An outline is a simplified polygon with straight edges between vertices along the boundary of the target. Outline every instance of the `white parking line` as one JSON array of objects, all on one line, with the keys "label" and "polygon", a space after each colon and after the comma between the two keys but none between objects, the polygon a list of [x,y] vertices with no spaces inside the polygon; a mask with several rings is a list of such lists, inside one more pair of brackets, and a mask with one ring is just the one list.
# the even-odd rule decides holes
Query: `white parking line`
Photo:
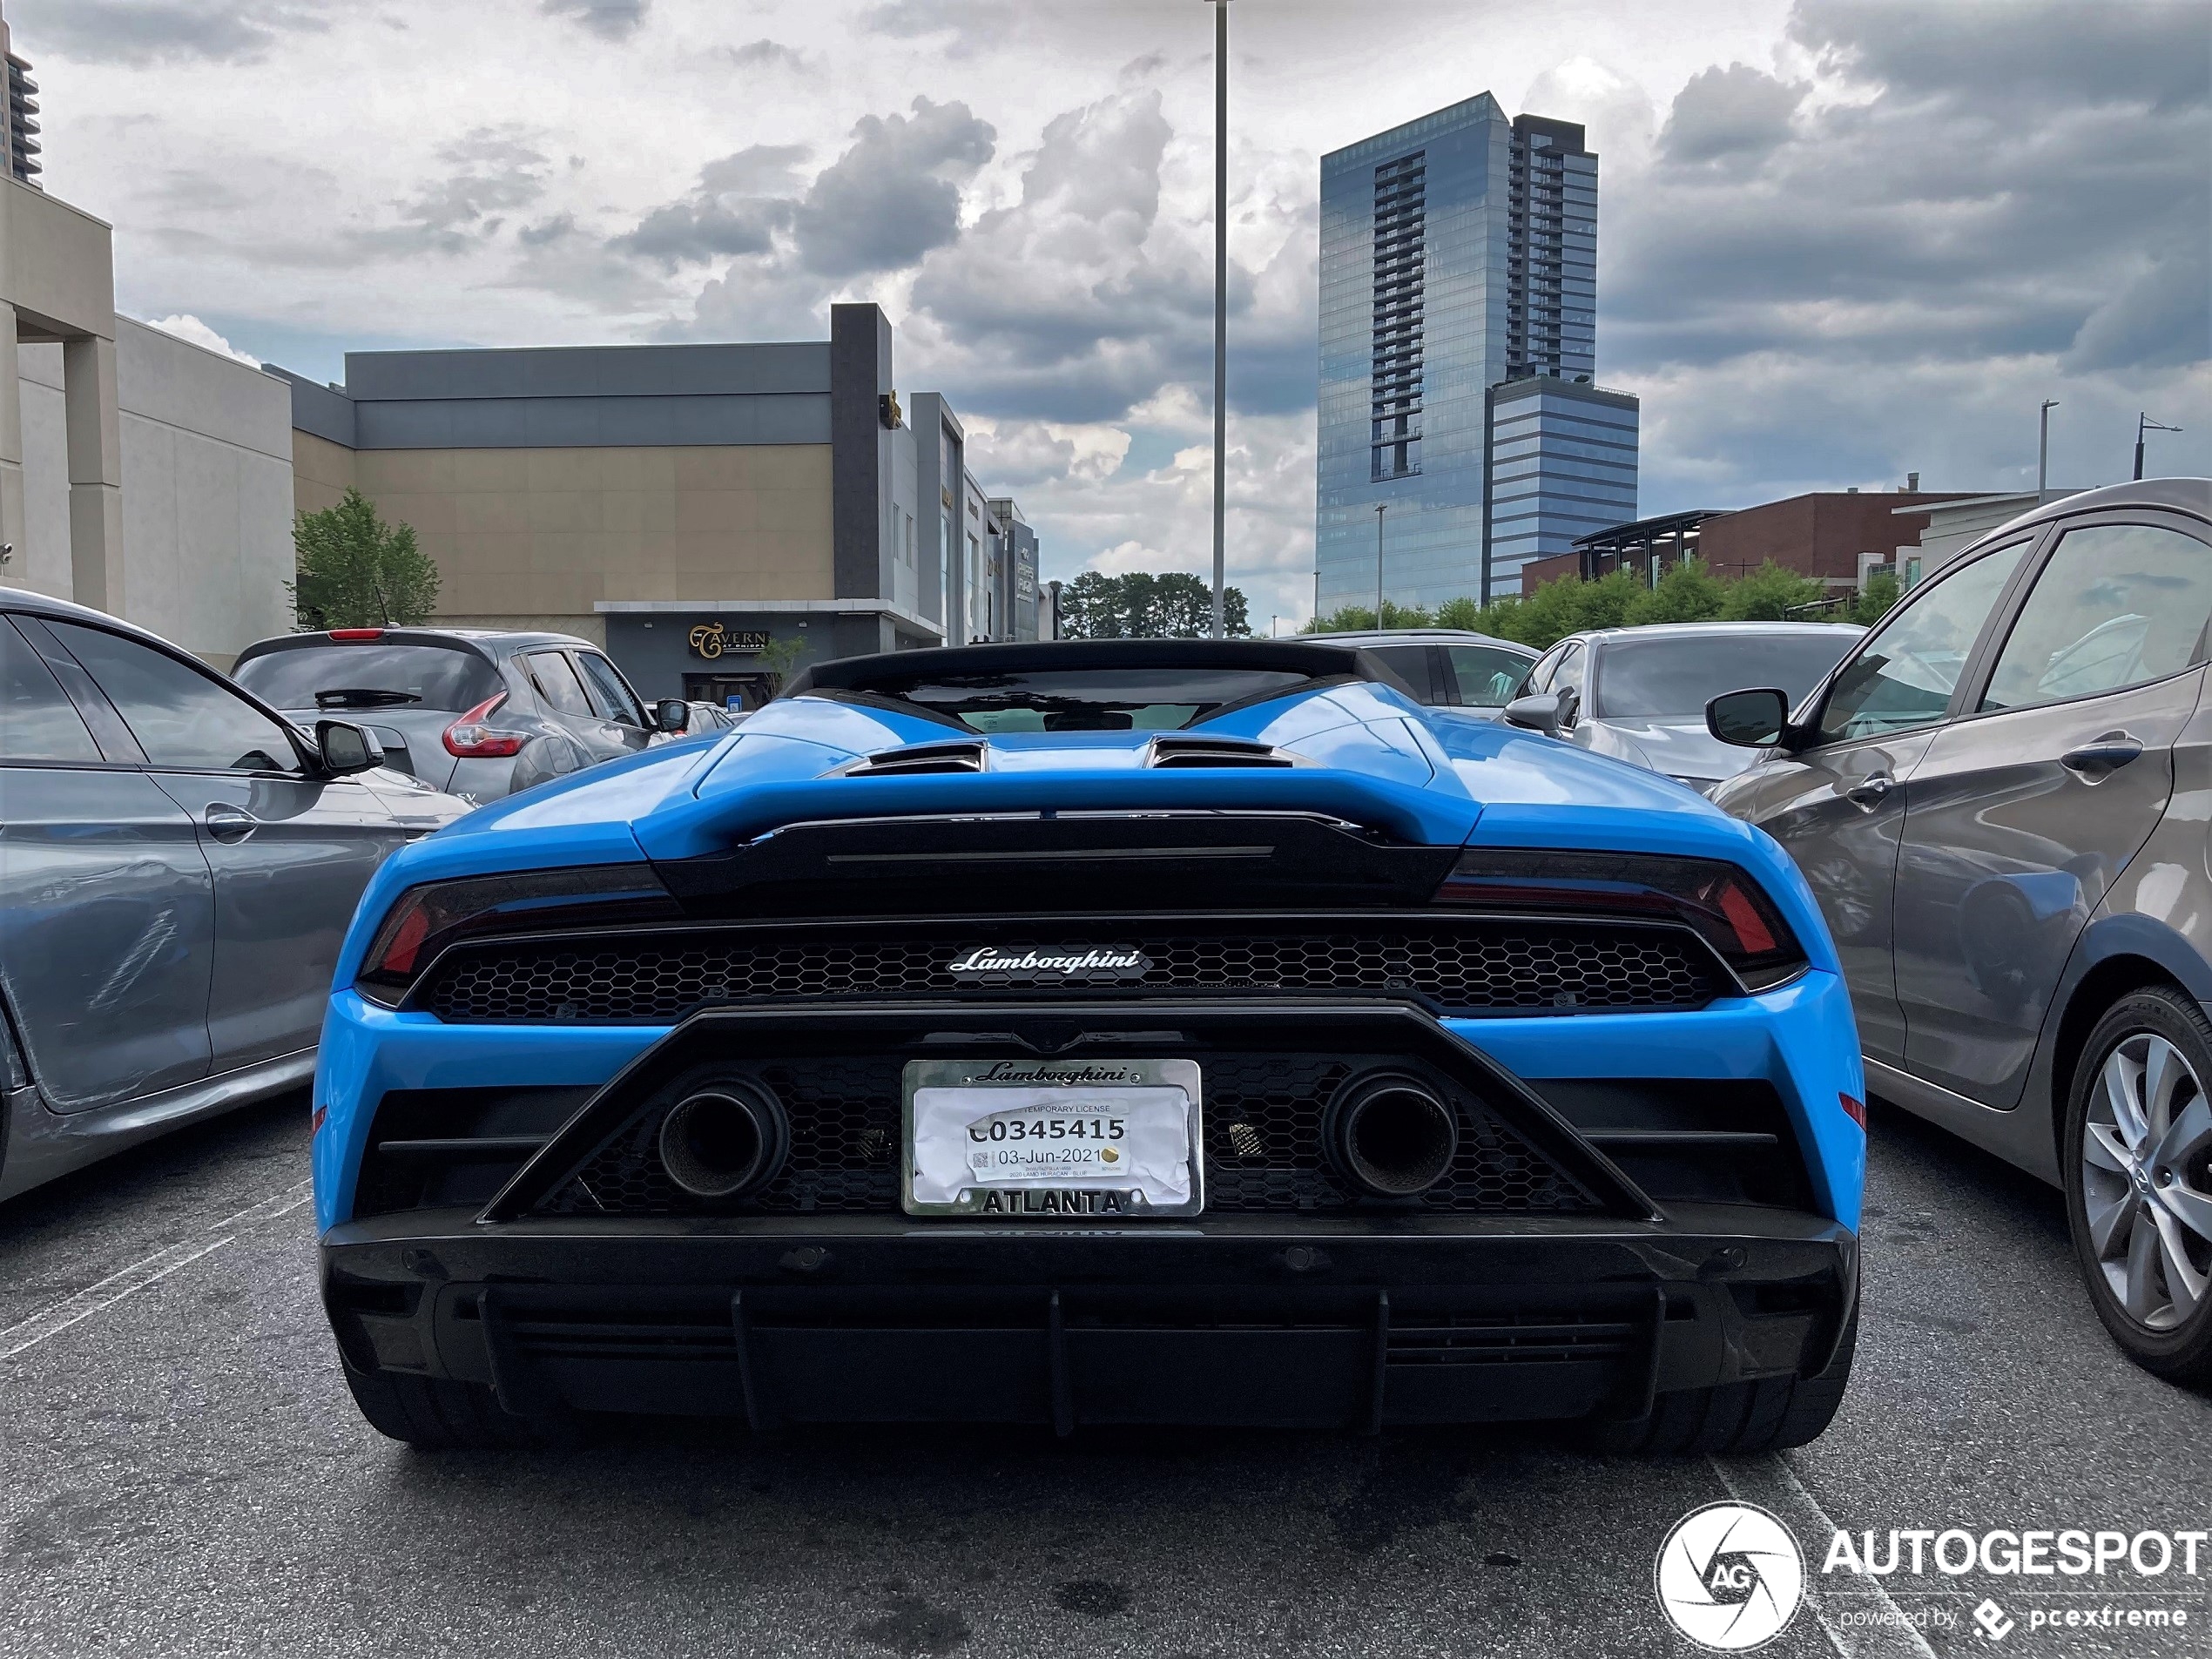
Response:
[{"label": "white parking line", "polygon": [[[1806,1600],[1833,1649],[1844,1659],[1936,1659],[1935,1652],[1919,1628],[1909,1622],[1878,1578],[1855,1576],[1852,1590],[1818,1589],[1817,1567],[1809,1560],[1805,1581]],[[1824,1553],[1838,1527],[1779,1455],[1771,1453],[1751,1458],[1708,1460],[1723,1486],[1737,1501],[1757,1505],[1782,1519],[1810,1552]],[[1840,1599],[1873,1602],[1875,1620],[1840,1627],[1824,1602]]]},{"label": "white parking line", "polygon": [[222,1236],[210,1239],[189,1240],[167,1247],[120,1270],[12,1325],[0,1329],[0,1360],[11,1359],[233,1241],[238,1230],[285,1215],[306,1204],[312,1197],[312,1182],[303,1182],[212,1224],[207,1231]]},{"label": "white parking line", "polygon": [[313,1195],[313,1181],[308,1179],[213,1224],[209,1231],[249,1225],[288,1213],[309,1201]]},{"label": "white parking line", "polygon": [[206,1243],[189,1242],[174,1245],[138,1262],[0,1332],[0,1359],[10,1359],[231,1242],[233,1235],[226,1235]]}]

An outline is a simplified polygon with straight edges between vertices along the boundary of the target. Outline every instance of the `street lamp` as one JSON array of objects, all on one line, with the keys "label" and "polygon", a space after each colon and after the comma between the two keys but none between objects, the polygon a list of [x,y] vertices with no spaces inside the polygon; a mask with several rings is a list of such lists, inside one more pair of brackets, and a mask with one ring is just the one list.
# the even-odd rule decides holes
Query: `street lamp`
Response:
[{"label": "street lamp", "polygon": [[1375,627],[1379,630],[1384,626],[1384,516],[1386,512],[1387,502],[1377,502],[1374,507],[1377,521],[1377,604],[1375,610]]},{"label": "street lamp", "polygon": [[2047,492],[2047,478],[2049,411],[2059,405],[2059,401],[2046,399],[2040,406],[2038,478],[2037,490],[2039,500]]},{"label": "street lamp", "polygon": [[1216,105],[1215,184],[1215,243],[1216,262],[1213,385],[1213,549],[1211,637],[1224,638],[1225,544],[1225,334],[1227,300],[1227,190],[1228,0],[1208,0],[1215,8]]},{"label": "street lamp", "polygon": [[2145,452],[2145,435],[2148,429],[2170,433],[2180,433],[2183,428],[2149,419],[2146,413],[2139,414],[2138,434],[2134,447],[2133,479],[2139,482],[2144,477]]}]

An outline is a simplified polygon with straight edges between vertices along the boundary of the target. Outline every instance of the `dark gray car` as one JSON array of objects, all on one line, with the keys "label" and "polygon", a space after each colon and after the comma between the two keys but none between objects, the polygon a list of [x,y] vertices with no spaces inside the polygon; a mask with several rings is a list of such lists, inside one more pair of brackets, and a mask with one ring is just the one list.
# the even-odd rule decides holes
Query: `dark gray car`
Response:
[{"label": "dark gray car", "polygon": [[2139,1362],[2175,1378],[2212,1379],[2212,711],[2203,697],[2212,599],[2212,482],[2179,479],[2115,486],[2049,503],[1993,531],[1917,590],[1792,713],[1774,691],[1743,691],[1716,699],[1708,714],[1715,736],[1765,749],[1759,762],[1715,792],[1716,804],[1769,830],[1793,853],[1826,912],[1849,981],[1871,1089],[2065,1188],[2083,1274],[2103,1322]]},{"label": "dark gray car", "polygon": [[149,633],[83,607],[10,590],[0,596],[0,1198],[174,1126],[303,1082],[309,1077],[339,947],[363,887],[389,851],[460,816],[466,804],[381,767],[379,750],[358,725],[327,715],[304,732],[211,669]]},{"label": "dark gray car", "polygon": [[1314,636],[1332,644],[1351,645],[1372,652],[1411,686],[1418,700],[1426,705],[1463,709],[1478,717],[1494,720],[1525,678],[1538,653],[1519,644],[1471,631],[1446,629],[1410,629],[1342,632]]},{"label": "dark gray car", "polygon": [[678,698],[647,706],[605,654],[585,640],[563,634],[462,630],[361,628],[280,636],[256,642],[241,653],[233,671],[239,683],[304,725],[333,712],[362,721],[380,738],[390,765],[480,804],[642,748],[688,724],[689,707]]}]

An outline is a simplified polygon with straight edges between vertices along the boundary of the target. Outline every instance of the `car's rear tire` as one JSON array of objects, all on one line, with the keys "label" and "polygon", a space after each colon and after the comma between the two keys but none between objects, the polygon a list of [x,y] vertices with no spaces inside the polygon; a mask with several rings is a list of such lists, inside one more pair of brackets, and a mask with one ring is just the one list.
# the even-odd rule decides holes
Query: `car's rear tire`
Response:
[{"label": "car's rear tire", "polygon": [[1822,1372],[1810,1379],[1793,1375],[1658,1394],[1649,1414],[1629,1420],[1594,1420],[1586,1426],[1590,1441],[1600,1451],[1640,1455],[1750,1454],[1805,1445],[1819,1436],[1830,1425],[1844,1395],[1855,1353],[1858,1310],[1854,1303],[1831,1361]]},{"label": "car's rear tire", "polygon": [[521,1416],[504,1410],[492,1388],[477,1384],[381,1371],[364,1372],[345,1366],[346,1381],[362,1415],[380,1433],[421,1450],[496,1450],[539,1447],[565,1443],[574,1437],[570,1420]]},{"label": "car's rear tire", "polygon": [[2067,1096],[2060,1158],[2074,1250],[2093,1306],[2118,1345],[2141,1367],[2174,1381],[2198,1384],[2212,1381],[2212,1022],[2191,998],[2166,987],[2147,987],[2123,996],[2104,1015],[2085,1042]]}]

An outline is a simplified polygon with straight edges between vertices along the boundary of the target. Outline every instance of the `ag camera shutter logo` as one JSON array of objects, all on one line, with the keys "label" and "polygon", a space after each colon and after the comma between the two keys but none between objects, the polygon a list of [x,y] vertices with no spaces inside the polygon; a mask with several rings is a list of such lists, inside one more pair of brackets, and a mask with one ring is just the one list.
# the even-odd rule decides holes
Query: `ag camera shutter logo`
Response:
[{"label": "ag camera shutter logo", "polygon": [[1676,1629],[1693,1642],[1716,1652],[1744,1652],[1764,1646],[1787,1629],[1804,1599],[1805,1567],[1800,1548],[1788,1528],[1773,1514],[1756,1506],[1723,1501],[1701,1507],[1678,1521],[1663,1541],[1655,1565],[1655,1588],[1661,1608]]}]

